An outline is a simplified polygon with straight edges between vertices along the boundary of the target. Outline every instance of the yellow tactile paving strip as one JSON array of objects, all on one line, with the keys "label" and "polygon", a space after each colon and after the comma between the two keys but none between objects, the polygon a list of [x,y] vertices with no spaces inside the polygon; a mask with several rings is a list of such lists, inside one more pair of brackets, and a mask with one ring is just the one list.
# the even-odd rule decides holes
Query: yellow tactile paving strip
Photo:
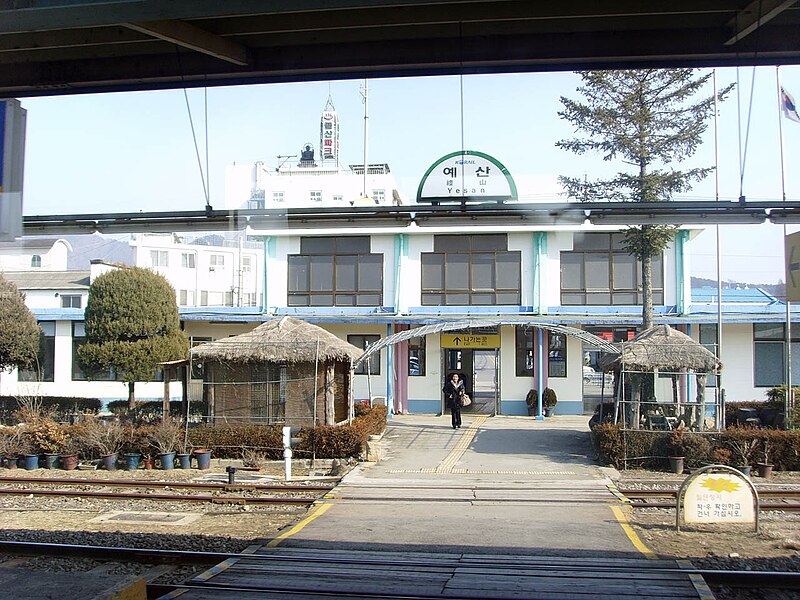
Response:
[{"label": "yellow tactile paving strip", "polygon": [[477,416],[471,424],[462,434],[455,446],[439,465],[432,471],[435,473],[452,473],[455,465],[462,457],[477,433],[479,428],[487,419],[486,415]]}]

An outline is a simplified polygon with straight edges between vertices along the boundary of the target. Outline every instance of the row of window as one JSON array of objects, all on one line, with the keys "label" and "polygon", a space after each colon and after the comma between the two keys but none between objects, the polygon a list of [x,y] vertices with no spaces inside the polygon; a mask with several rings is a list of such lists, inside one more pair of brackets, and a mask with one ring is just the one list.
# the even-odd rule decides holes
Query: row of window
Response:
[{"label": "row of window", "polygon": [[[168,268],[170,251],[164,250],[150,250],[150,263],[152,267]],[[226,254],[209,254],[209,271],[223,271],[227,269]],[[192,252],[181,252],[181,267],[187,269],[196,269],[196,254]],[[240,267],[243,273],[252,272],[253,262],[253,255],[242,255]]]},{"label": "row of window", "polygon": [[[754,387],[771,387],[785,383],[785,353],[786,349],[785,328],[784,324],[753,324],[754,352]],[[35,369],[19,370],[19,380],[24,381],[54,381],[55,343],[55,322],[40,322],[42,330],[41,354]],[[516,375],[521,378],[534,376],[537,330],[525,327],[515,327],[515,353]],[[567,335],[547,332],[548,377],[567,377]],[[424,336],[408,340],[408,355],[407,372],[409,376],[424,376],[426,372],[426,345]],[[72,381],[82,381],[88,379],[78,366],[77,349],[85,339],[84,322],[74,322],[72,330]],[[700,329],[700,342],[712,351],[716,351],[717,337],[717,328],[715,324],[701,324]],[[359,366],[355,374],[381,375],[380,356],[376,354]],[[380,340],[380,335],[347,335],[347,341],[354,346],[364,349]],[[800,337],[791,339],[792,372],[800,372]],[[92,380],[111,381],[118,380],[115,372],[93,374]],[[715,378],[709,378],[708,386],[716,385]],[[198,338],[195,342],[210,341],[210,338]],[[159,373],[154,375],[153,380],[160,381]]]},{"label": "row of window", "polygon": [[[179,306],[235,306],[235,295],[233,290],[219,291],[215,291],[201,290],[199,294],[199,304],[197,304],[197,295],[194,290],[180,289],[177,292],[177,301]],[[244,292],[240,294],[238,306],[257,306],[259,294]]]},{"label": "row of window", "polygon": [[[421,302],[423,306],[517,306],[521,304],[522,252],[509,250],[507,235],[434,235],[434,251],[421,253]],[[383,306],[383,255],[371,253],[369,236],[339,238],[329,237],[301,238],[301,253],[288,256],[288,306]],[[561,253],[561,305],[636,305],[642,303],[640,262],[622,248],[622,234],[592,234],[576,234],[574,250]],[[663,259],[659,257],[653,260],[653,301],[658,305],[664,304]]]}]

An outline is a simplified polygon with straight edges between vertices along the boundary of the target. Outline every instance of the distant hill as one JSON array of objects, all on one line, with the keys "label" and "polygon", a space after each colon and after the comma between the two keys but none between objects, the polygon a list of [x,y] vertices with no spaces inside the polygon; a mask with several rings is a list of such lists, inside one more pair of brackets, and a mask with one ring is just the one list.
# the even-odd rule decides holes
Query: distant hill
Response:
[{"label": "distant hill", "polygon": [[[781,282],[777,284],[758,284],[730,281],[722,281],[722,289],[729,289],[754,288],[759,288],[771,295],[779,299],[783,299],[785,295],[785,284]],[[691,288],[702,287],[717,287],[717,280],[695,277],[691,277]]]}]

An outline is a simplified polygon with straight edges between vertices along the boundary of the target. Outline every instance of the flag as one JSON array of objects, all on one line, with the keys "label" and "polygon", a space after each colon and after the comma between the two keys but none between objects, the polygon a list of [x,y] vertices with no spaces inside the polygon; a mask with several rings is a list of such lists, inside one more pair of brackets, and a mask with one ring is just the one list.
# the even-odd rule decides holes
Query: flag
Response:
[{"label": "flag", "polygon": [[800,114],[798,114],[797,106],[792,96],[781,87],[781,109],[785,117],[790,120],[800,123]]}]

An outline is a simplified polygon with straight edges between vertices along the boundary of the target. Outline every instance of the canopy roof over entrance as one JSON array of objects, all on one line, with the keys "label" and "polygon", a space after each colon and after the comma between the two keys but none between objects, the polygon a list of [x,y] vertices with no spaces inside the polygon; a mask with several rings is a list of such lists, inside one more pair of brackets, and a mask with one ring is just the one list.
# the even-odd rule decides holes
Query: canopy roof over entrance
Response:
[{"label": "canopy roof over entrance", "polygon": [[480,328],[502,325],[516,325],[539,328],[572,336],[602,351],[618,354],[619,350],[614,344],[586,331],[572,327],[552,323],[512,320],[466,320],[436,323],[414,328],[385,337],[370,346],[353,364],[354,369],[372,355],[391,345],[413,338],[449,331],[458,331],[467,329]]},{"label": "canopy roof over entrance", "polygon": [[0,3],[0,97],[288,81],[437,74],[543,71],[597,68],[766,64],[794,64],[800,62],[799,9],[796,0],[564,0],[557,2],[521,0],[228,0],[221,2],[203,0],[30,0]]}]

